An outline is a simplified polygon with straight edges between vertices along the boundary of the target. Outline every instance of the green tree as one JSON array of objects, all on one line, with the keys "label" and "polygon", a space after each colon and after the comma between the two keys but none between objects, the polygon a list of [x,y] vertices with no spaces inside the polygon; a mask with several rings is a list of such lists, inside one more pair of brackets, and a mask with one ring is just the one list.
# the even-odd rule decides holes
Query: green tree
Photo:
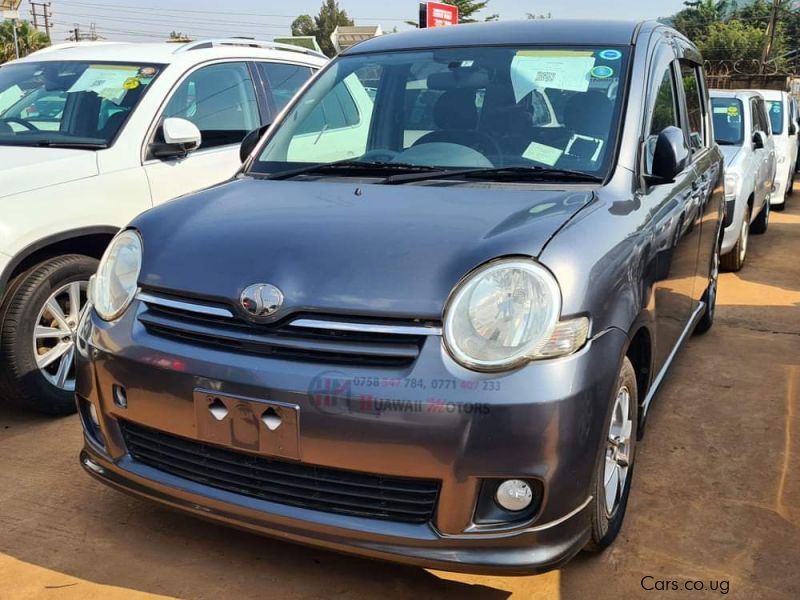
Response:
[{"label": "green tree", "polygon": [[730,0],[685,0],[684,5],[687,7],[675,15],[672,19],[673,26],[696,43],[705,39],[712,24],[725,20],[729,15],[732,6]]},{"label": "green tree", "polygon": [[698,42],[698,47],[706,60],[713,61],[723,61],[760,60],[766,38],[766,32],[765,28],[735,19],[725,23],[720,22],[711,24],[704,39]]},{"label": "green tree", "polygon": [[[473,23],[479,21],[475,17],[476,13],[482,11],[487,7],[489,0],[478,1],[474,0],[443,0],[443,3],[455,6],[459,9],[459,23]],[[500,15],[494,14],[484,19],[486,21],[494,21],[498,19]]]},{"label": "green tree", "polygon": [[354,24],[345,11],[339,8],[339,3],[335,0],[324,0],[321,6],[319,15],[313,18],[309,15],[300,15],[291,25],[292,35],[314,35],[322,50],[328,57],[333,57],[336,53],[330,38],[337,26],[350,26]]},{"label": "green tree", "polygon": [[[20,56],[25,56],[37,50],[41,49],[50,45],[50,41],[48,37],[31,26],[29,22],[25,21],[16,21],[17,36],[19,44]],[[5,20],[0,25],[0,64],[16,58],[15,49],[13,22],[10,20]]]}]

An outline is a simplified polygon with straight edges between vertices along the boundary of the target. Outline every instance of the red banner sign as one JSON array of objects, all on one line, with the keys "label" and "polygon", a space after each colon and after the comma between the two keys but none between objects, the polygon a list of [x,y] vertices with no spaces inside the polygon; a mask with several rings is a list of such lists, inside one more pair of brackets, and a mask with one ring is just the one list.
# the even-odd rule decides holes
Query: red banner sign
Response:
[{"label": "red banner sign", "polygon": [[437,2],[426,2],[420,4],[420,27],[425,28],[449,26],[458,24],[459,20],[459,12],[457,7],[450,5]]}]

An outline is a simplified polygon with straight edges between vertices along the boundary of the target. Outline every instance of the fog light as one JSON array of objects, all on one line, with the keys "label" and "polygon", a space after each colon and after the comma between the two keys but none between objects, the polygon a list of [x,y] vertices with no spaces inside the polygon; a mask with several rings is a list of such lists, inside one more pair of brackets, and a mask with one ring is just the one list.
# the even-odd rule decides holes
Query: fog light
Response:
[{"label": "fog light", "polygon": [[95,427],[99,428],[100,426],[99,419],[96,408],[95,404],[90,402],[89,405],[89,414],[92,421]]},{"label": "fog light", "polygon": [[529,507],[533,499],[533,494],[529,484],[521,480],[507,480],[499,485],[496,492],[495,497],[496,502],[503,508],[511,512],[521,511]]}]

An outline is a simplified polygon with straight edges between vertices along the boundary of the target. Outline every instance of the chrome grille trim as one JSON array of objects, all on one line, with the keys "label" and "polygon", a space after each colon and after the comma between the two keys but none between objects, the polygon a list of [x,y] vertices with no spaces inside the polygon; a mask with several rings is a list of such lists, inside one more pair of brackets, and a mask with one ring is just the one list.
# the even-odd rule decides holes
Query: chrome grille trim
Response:
[{"label": "chrome grille trim", "polygon": [[367,333],[374,333],[421,336],[442,336],[442,329],[438,327],[395,325],[389,325],[353,322],[341,322],[301,318],[293,321],[288,324],[293,327],[328,330]]},{"label": "chrome grille trim", "polygon": [[[299,318],[290,322],[287,326],[305,329],[313,329],[360,333],[418,336],[442,336],[442,328],[435,326],[394,325],[371,323],[334,321],[328,320],[304,318]],[[138,300],[147,304],[203,315],[233,319],[235,315],[230,309],[174,299],[146,292],[140,291],[137,295]]]},{"label": "chrome grille trim", "polygon": [[228,309],[170,299],[144,292],[140,292],[136,295],[138,300],[145,303],[188,312],[226,318],[234,318],[233,312]]}]

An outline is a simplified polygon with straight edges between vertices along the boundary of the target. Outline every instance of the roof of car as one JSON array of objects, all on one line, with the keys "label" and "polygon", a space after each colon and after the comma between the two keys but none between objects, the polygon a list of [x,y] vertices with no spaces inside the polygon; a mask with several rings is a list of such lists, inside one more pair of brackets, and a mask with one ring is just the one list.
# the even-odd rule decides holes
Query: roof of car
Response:
[{"label": "roof of car", "polygon": [[762,97],[762,94],[756,90],[732,90],[712,89],[708,91],[712,98],[731,98],[748,99],[752,97]]},{"label": "roof of car", "polygon": [[770,100],[781,100],[785,98],[788,94],[787,92],[779,90],[754,90],[759,92],[765,99]]},{"label": "roof of car", "polygon": [[600,45],[619,46],[632,44],[642,21],[556,20],[535,20],[507,21],[488,23],[465,24],[457,26],[416,30],[377,37],[358,44],[343,54],[347,54],[447,47],[462,47],[486,45],[553,45],[558,44],[581,45]]},{"label": "roof of car", "polygon": [[252,42],[248,40],[201,40],[196,42],[182,43],[153,43],[97,42],[71,42],[55,45],[33,53],[15,62],[61,61],[65,60],[167,64],[190,57],[191,62],[202,62],[210,58],[227,57],[239,57],[301,62],[311,64],[324,64],[328,59],[314,52],[300,48],[266,42]]}]

